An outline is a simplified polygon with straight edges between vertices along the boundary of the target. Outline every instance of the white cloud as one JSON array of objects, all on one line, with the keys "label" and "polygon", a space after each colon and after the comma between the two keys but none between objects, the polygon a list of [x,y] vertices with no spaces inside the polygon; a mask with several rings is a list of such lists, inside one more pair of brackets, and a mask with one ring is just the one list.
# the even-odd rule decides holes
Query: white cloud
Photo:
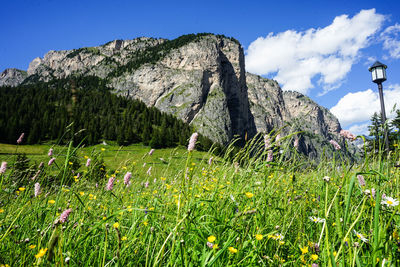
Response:
[{"label": "white cloud", "polygon": [[320,76],[318,83],[327,91],[339,87],[344,78],[358,58],[360,49],[367,47],[369,44],[369,39],[380,29],[385,17],[375,12],[375,8],[368,10],[362,10],[351,19],[346,15],[337,16],[330,25],[324,28],[312,29],[301,32],[290,30],[276,34],[270,33],[265,37],[260,37],[251,43],[246,53],[246,67],[247,71],[262,75],[276,73],[275,79],[282,84],[284,90],[295,90],[306,94],[314,85],[311,80],[315,77]]},{"label": "white cloud", "polygon": [[368,126],[371,124],[368,122],[366,123],[356,124],[350,127],[349,130],[352,133],[356,135],[368,135],[369,133]]},{"label": "white cloud", "polygon": [[[400,30],[400,25],[397,23],[394,25],[386,28],[380,35],[381,38],[383,42],[383,48],[389,52],[390,57],[397,59],[399,59],[400,57],[400,42],[399,38]],[[389,58],[386,55],[385,59]]]},{"label": "white cloud", "polygon": [[[375,112],[380,113],[380,102],[378,90],[367,89],[367,90],[347,94],[339,100],[337,104],[329,110],[339,119],[339,121],[343,128],[350,127],[350,131],[354,131],[356,133],[361,133],[365,134],[368,133],[367,127],[370,123],[370,118]],[[396,109],[400,108],[400,84],[394,84],[383,88],[384,96],[385,109],[388,119],[394,118],[395,114],[393,108],[396,104]]]}]

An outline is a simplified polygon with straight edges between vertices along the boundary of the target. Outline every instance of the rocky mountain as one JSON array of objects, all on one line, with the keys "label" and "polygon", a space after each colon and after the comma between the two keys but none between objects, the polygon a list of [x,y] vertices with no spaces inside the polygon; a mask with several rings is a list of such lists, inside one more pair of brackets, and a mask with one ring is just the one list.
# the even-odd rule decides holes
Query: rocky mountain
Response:
[{"label": "rocky mountain", "polygon": [[26,71],[19,70],[14,68],[9,68],[0,73],[0,86],[16,86],[22,83],[25,79],[28,76]]},{"label": "rocky mountain", "polygon": [[72,75],[92,75],[102,78],[115,93],[140,100],[149,106],[154,106],[162,111],[172,114],[195,127],[200,133],[219,143],[227,144],[235,135],[252,137],[258,132],[266,132],[285,126],[283,134],[296,131],[304,131],[300,136],[300,151],[315,158],[321,154],[322,146],[332,139],[343,142],[339,137],[340,125],[337,119],[326,109],[320,106],[304,95],[294,92],[283,92],[276,81],[245,72],[245,65],[243,48],[237,40],[218,35],[206,34],[186,35],[173,40],[147,38],[143,37],[132,40],[116,40],[100,46],[60,51],[50,51],[42,58],[36,58],[30,63],[26,78],[14,74],[1,74],[0,84],[14,86],[21,83],[32,83],[36,81],[47,81]]}]

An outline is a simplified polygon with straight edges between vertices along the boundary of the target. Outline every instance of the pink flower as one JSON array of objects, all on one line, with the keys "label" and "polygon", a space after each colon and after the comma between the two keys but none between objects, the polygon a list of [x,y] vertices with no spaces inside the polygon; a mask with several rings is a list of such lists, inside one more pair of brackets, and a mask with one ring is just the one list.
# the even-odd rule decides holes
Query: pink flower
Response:
[{"label": "pink flower", "polygon": [[41,172],[41,170],[38,170],[35,175],[31,178],[31,180],[35,180],[39,175]]},{"label": "pink flower", "polygon": [[365,186],[366,184],[364,177],[361,175],[357,175],[357,178],[360,186]]},{"label": "pink flower", "polygon": [[151,149],[148,154],[149,156],[150,154],[150,156],[154,153],[155,149]]},{"label": "pink flower", "polygon": [[149,167],[148,171],[147,169],[147,174],[150,175],[151,175],[151,171],[152,167]]},{"label": "pink flower", "polygon": [[281,136],[282,135],[278,134],[275,139],[276,145],[278,145],[279,147],[280,143]]},{"label": "pink flower", "polygon": [[24,133],[22,133],[19,138],[18,137],[17,144],[23,143],[22,142],[24,137]]},{"label": "pink flower", "polygon": [[267,158],[267,162],[272,162],[273,160],[273,152],[274,151],[270,150],[268,152]]},{"label": "pink flower", "polygon": [[213,157],[210,157],[208,161],[208,164],[211,165],[212,165],[213,159]]},{"label": "pink flower", "polygon": [[332,140],[328,141],[331,143],[329,144],[332,144],[336,150],[340,150],[341,148],[341,147],[336,141]]},{"label": "pink flower", "polygon": [[114,185],[115,177],[111,176],[113,177],[110,177],[106,186],[106,190],[110,191],[112,190]]},{"label": "pink flower", "polygon": [[132,174],[131,172],[127,172],[124,177],[124,183],[127,187],[130,183],[130,181]]},{"label": "pink flower", "polygon": [[2,162],[0,169],[0,174],[5,173],[7,166],[7,162]]},{"label": "pink flower", "polygon": [[270,147],[270,139],[268,135],[264,135],[265,150],[268,150]]},{"label": "pink flower", "polygon": [[66,222],[69,216],[72,211],[72,209],[70,208],[62,212],[62,215],[61,213],[59,221],[62,223]]},{"label": "pink flower", "polygon": [[195,145],[197,141],[198,137],[198,133],[196,132],[192,134],[189,141],[188,147],[188,151],[190,152],[194,150],[195,149]]},{"label": "pink flower", "polygon": [[36,198],[40,193],[40,184],[39,183],[35,183],[34,188],[34,194]]},{"label": "pink flower", "polygon": [[352,140],[352,141],[356,139],[356,136],[349,131],[347,130],[343,130],[343,129],[340,131],[340,135],[347,139]]},{"label": "pink flower", "polygon": [[56,158],[53,158],[49,160],[48,165],[48,166],[52,165]]},{"label": "pink flower", "polygon": [[88,158],[85,166],[88,167],[90,166],[91,160],[92,159]]},{"label": "pink flower", "polygon": [[53,154],[53,150],[54,149],[50,148],[48,154],[48,155],[50,158]]},{"label": "pink flower", "polygon": [[144,185],[146,189],[149,185],[149,182],[147,180]]}]

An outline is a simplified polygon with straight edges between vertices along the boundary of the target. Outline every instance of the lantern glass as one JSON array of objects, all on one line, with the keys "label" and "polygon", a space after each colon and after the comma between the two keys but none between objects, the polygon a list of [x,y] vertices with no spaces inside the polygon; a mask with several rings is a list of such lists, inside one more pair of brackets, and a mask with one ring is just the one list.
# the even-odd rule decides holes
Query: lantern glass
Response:
[{"label": "lantern glass", "polygon": [[371,73],[372,77],[372,81],[376,83],[381,83],[385,81],[386,79],[386,70],[387,66],[377,61],[377,62],[373,63],[375,64],[369,68],[369,70]]}]

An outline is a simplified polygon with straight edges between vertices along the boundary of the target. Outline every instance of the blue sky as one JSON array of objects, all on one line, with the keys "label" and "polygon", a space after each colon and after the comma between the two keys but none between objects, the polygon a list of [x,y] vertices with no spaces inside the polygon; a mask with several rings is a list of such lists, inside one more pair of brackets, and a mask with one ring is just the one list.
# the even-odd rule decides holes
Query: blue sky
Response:
[{"label": "blue sky", "polygon": [[400,2],[391,0],[369,1],[306,1],[158,1],[55,1],[19,0],[15,1],[3,1],[0,11],[0,71],[12,67],[27,70],[30,61],[37,57],[42,57],[50,50],[60,50],[99,45],[115,39],[131,39],[142,36],[167,38],[171,39],[187,33],[210,32],[234,37],[241,42],[246,52],[246,67],[248,71],[278,80],[284,90],[295,90],[305,93],[318,103],[330,109],[339,119],[343,128],[350,129],[357,133],[365,133],[369,118],[374,111],[380,111],[376,85],[372,83],[368,69],[375,59],[388,65],[388,80],[383,84],[386,94],[387,114],[395,103],[400,108],[400,56]]}]

